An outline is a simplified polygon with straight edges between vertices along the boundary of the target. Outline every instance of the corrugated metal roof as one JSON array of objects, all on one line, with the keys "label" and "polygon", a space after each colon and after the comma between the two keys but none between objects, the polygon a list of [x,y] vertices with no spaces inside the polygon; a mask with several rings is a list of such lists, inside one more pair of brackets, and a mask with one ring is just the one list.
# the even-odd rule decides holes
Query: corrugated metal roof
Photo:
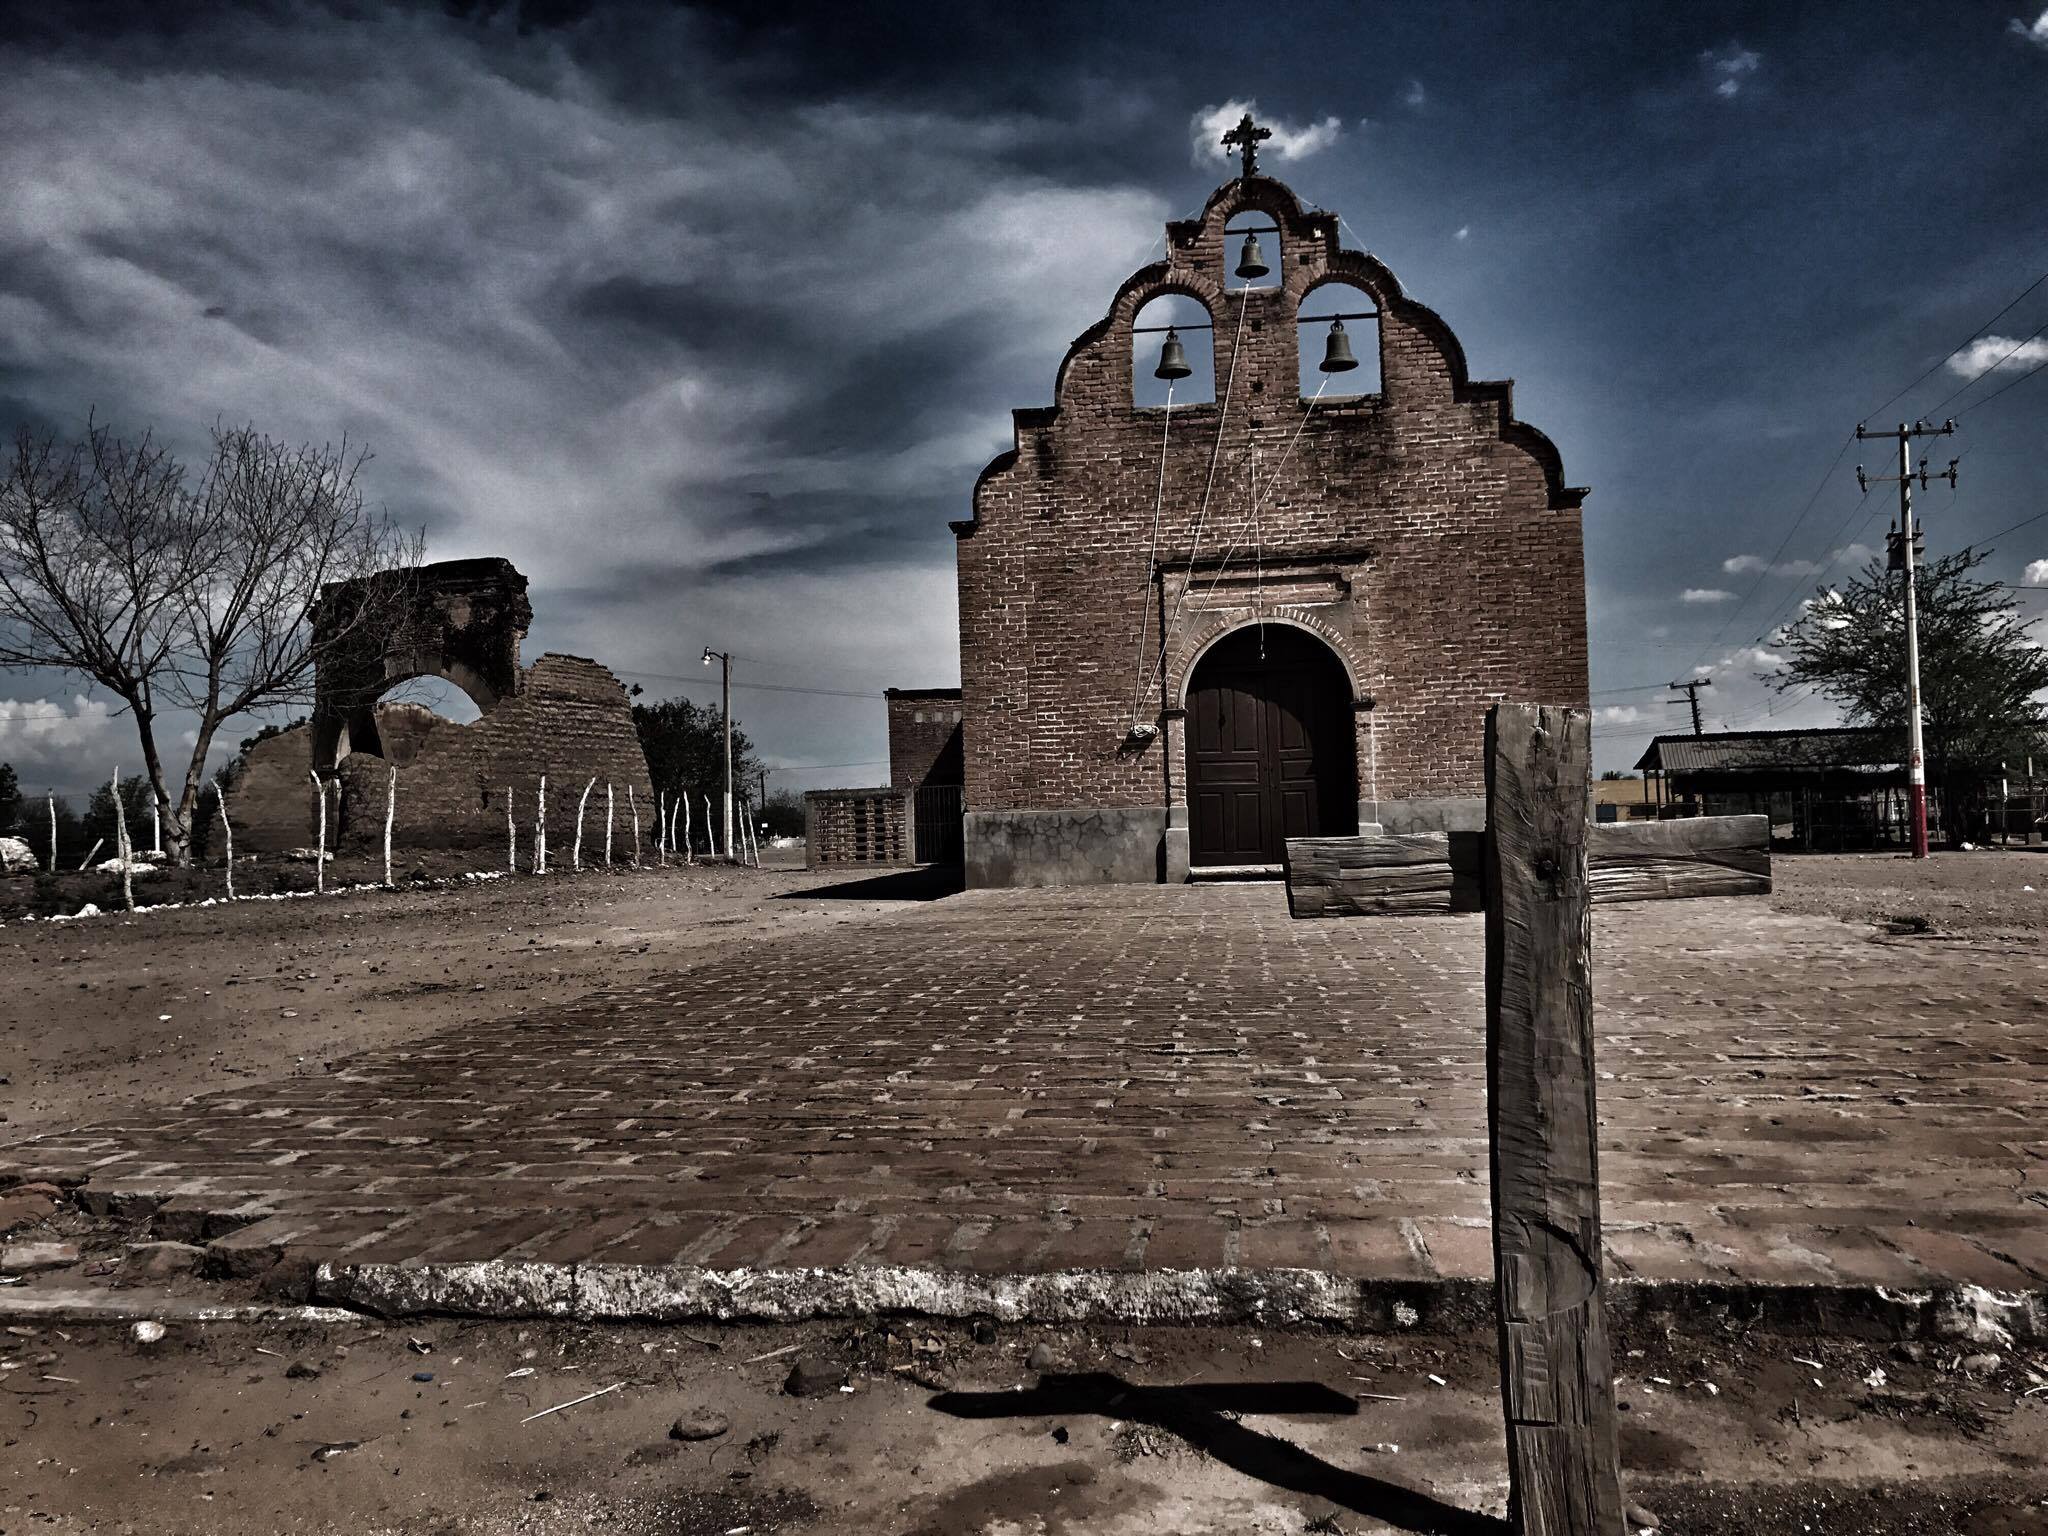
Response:
[{"label": "corrugated metal roof", "polygon": [[1879,769],[1895,767],[1902,761],[1898,745],[1885,732],[1856,728],[1825,728],[1821,729],[1715,733],[1701,736],[1665,735],[1655,738],[1635,765],[1638,770],[1659,770],[1669,773],[1718,772],[1814,772],[1831,769]]}]

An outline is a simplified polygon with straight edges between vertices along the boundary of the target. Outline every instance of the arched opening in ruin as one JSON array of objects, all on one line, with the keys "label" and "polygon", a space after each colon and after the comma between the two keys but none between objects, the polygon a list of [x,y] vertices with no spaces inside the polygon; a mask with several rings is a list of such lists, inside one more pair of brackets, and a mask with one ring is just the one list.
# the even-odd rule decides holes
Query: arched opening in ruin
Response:
[{"label": "arched opening in ruin", "polygon": [[351,756],[377,757],[403,769],[415,761],[438,731],[466,728],[475,723],[496,700],[480,687],[475,690],[452,671],[446,675],[425,672],[393,678],[371,702],[348,710],[331,757],[335,767]]},{"label": "arched opening in ruin", "polygon": [[[1328,282],[1315,287],[1302,299],[1297,315],[1300,393],[1306,398],[1315,396],[1320,388],[1323,402],[1378,394],[1381,389],[1381,358],[1378,304],[1367,291],[1346,282]],[[1324,364],[1330,358],[1333,322],[1341,326],[1346,348],[1357,364],[1350,370],[1325,373]]]},{"label": "arched opening in ruin", "polygon": [[1267,620],[1224,634],[1197,662],[1189,678],[1185,727],[1192,863],[1197,866],[1278,866],[1288,838],[1356,834],[1358,791],[1351,680],[1341,660],[1325,642],[1302,628]]},{"label": "arched opening in ruin", "polygon": [[1173,383],[1172,398],[1175,407],[1212,402],[1215,397],[1213,341],[1210,312],[1202,302],[1188,294],[1170,293],[1151,298],[1134,316],[1132,335],[1133,404],[1142,408],[1164,407],[1168,397],[1168,382],[1155,376],[1171,327],[1192,372]]}]

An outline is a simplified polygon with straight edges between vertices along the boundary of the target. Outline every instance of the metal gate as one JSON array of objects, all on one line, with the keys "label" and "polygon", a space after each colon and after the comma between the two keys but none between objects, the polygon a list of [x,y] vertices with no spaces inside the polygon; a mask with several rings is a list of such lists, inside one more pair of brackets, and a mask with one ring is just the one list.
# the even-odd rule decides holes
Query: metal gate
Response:
[{"label": "metal gate", "polygon": [[959,864],[963,862],[963,836],[964,790],[960,785],[921,786],[913,791],[914,810],[913,860],[921,864]]}]

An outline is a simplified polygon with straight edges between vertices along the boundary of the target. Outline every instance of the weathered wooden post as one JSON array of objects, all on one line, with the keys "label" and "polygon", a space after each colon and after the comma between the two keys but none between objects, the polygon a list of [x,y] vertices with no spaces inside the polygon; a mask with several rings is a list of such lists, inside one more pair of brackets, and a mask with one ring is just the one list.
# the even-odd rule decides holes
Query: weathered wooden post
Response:
[{"label": "weathered wooden post", "polygon": [[546,774],[541,774],[537,794],[537,814],[535,840],[535,859],[534,872],[538,875],[544,875],[546,871]]},{"label": "weathered wooden post", "polygon": [[615,795],[613,782],[607,781],[607,787],[604,850],[604,864],[608,872],[613,862],[613,832],[615,812]]},{"label": "weathered wooden post", "polygon": [[1518,1536],[1619,1536],[1624,1529],[1612,1371],[1602,1298],[1587,865],[1590,753],[1589,713],[1579,709],[1502,703],[1488,712],[1485,742],[1488,828],[1484,851],[1488,1106],[1497,1303],[1510,1486],[1510,1521]]},{"label": "weathered wooden post", "polygon": [[628,790],[629,812],[632,824],[633,844],[632,867],[641,868],[641,823],[634,787],[629,781]]},{"label": "weathered wooden post", "polygon": [[517,875],[516,826],[514,811],[514,786],[507,784],[506,789],[506,811],[508,842],[508,872]]}]

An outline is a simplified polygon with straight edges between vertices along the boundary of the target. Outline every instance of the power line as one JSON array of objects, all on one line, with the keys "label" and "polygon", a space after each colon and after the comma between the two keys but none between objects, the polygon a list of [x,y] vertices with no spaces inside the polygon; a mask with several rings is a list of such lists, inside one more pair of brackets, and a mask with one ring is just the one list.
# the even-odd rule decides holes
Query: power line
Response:
[{"label": "power line", "polygon": [[[2048,367],[2048,359],[2019,375],[1988,395],[1964,408],[1963,414],[1989,404],[2017,385],[2025,382]],[[2043,329],[2048,329],[2048,325],[2044,325]]]},{"label": "power line", "polygon": [[[2044,321],[2042,325],[2013,345],[2010,350],[1971,378],[1936,405],[1930,414],[1938,414],[1950,403],[1986,378],[1992,375],[2008,361],[2019,354],[2027,345],[2048,331],[2048,321]],[[2011,387],[2010,383],[1988,396],[1972,404],[1966,411],[1986,403]],[[2031,376],[2031,371],[2021,378]]]},{"label": "power line", "polygon": [[[869,690],[846,690],[736,681],[731,685],[735,689],[827,696],[872,699],[886,697],[882,693]],[[709,679],[686,675],[668,674],[625,668],[615,668],[617,672],[627,676],[698,686],[709,686]]]},{"label": "power line", "polygon": [[1864,414],[1865,420],[1883,411],[1916,388],[1996,323],[2044,283],[2048,283],[2048,272],[2044,272],[1996,314],[1978,326],[1961,342],[1910,383],[1888,399]]},{"label": "power line", "polygon": [[1845,438],[1837,453],[1804,505],[1776,551],[1759,572],[1757,579],[1729,613],[1720,629],[1694,657],[1694,665],[1698,664],[1703,656],[1717,648],[1733,624],[1735,618],[1756,594],[1811,511],[1855,440],[1852,434]]}]

